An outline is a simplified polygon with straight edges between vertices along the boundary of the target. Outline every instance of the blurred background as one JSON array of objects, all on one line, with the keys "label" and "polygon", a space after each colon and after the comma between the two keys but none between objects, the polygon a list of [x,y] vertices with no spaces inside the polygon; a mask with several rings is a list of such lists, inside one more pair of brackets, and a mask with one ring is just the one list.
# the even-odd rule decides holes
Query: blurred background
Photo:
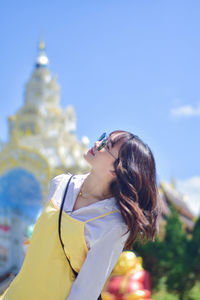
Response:
[{"label": "blurred background", "polygon": [[[82,158],[82,154],[89,149],[103,132],[110,132],[117,129],[127,130],[139,136],[153,151],[157,165],[158,183],[161,196],[164,201],[164,215],[168,215],[170,203],[175,204],[187,232],[191,234],[194,223],[200,214],[200,141],[199,137],[200,121],[200,38],[199,1],[127,1],[112,0],[90,1],[26,1],[1,1],[0,8],[1,61],[0,82],[1,115],[0,122],[0,211],[1,223],[0,250],[1,261],[0,270],[3,277],[13,265],[16,273],[20,268],[33,225],[39,214],[47,196],[50,179],[59,174],[68,171],[76,173],[87,172],[89,167]],[[17,246],[23,243],[23,249]]]}]

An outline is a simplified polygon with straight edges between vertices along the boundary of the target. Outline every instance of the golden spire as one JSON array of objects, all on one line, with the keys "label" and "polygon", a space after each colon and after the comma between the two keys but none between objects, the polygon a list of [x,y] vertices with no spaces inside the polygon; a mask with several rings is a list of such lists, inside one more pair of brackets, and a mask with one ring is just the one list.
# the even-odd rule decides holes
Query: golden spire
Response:
[{"label": "golden spire", "polygon": [[40,68],[40,67],[44,68],[48,66],[49,62],[48,58],[45,52],[45,43],[43,39],[40,39],[39,43],[38,44],[38,50],[39,54],[36,60],[36,68]]},{"label": "golden spire", "polygon": [[38,46],[39,51],[40,50],[44,50],[45,48],[45,44],[44,40],[40,39]]}]

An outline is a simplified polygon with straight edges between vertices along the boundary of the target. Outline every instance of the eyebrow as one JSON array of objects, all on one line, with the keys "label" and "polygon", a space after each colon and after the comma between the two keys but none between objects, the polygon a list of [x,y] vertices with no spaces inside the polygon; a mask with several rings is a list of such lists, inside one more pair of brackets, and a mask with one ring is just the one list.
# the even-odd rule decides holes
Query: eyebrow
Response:
[{"label": "eyebrow", "polygon": [[109,142],[111,143],[112,147],[114,146],[116,142],[113,140],[111,138]]}]

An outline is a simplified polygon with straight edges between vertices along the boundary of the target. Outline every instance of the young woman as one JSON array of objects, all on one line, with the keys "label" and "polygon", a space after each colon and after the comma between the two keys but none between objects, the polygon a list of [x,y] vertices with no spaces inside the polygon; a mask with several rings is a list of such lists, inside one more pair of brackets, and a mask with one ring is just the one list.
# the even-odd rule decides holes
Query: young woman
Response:
[{"label": "young woman", "polygon": [[[6,300],[92,300],[100,299],[100,294],[123,249],[132,249],[134,241],[138,238],[148,240],[154,240],[158,230],[158,217],[160,213],[157,195],[155,162],[151,150],[137,136],[125,131],[113,131],[107,138],[105,133],[96,141],[94,145],[84,156],[85,160],[90,164],[91,170],[89,174],[79,175],[62,174],[56,177],[51,181],[47,202],[42,213],[36,223],[31,242],[22,267],[19,273],[4,294],[1,299]],[[73,270],[78,273],[78,277],[74,276]],[[60,224],[60,239],[59,237],[58,224]]]}]

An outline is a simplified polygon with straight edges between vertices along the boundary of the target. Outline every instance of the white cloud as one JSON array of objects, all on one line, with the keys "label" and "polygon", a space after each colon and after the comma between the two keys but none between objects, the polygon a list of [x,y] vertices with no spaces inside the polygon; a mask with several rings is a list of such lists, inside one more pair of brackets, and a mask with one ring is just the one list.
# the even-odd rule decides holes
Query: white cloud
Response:
[{"label": "white cloud", "polygon": [[184,195],[184,199],[186,203],[191,210],[194,214],[196,216],[200,216],[200,176],[195,176],[185,180],[177,180],[176,183],[176,189]]},{"label": "white cloud", "polygon": [[182,106],[175,108],[171,109],[171,115],[175,117],[187,117],[200,116],[200,103],[195,107],[191,105],[188,105]]}]

